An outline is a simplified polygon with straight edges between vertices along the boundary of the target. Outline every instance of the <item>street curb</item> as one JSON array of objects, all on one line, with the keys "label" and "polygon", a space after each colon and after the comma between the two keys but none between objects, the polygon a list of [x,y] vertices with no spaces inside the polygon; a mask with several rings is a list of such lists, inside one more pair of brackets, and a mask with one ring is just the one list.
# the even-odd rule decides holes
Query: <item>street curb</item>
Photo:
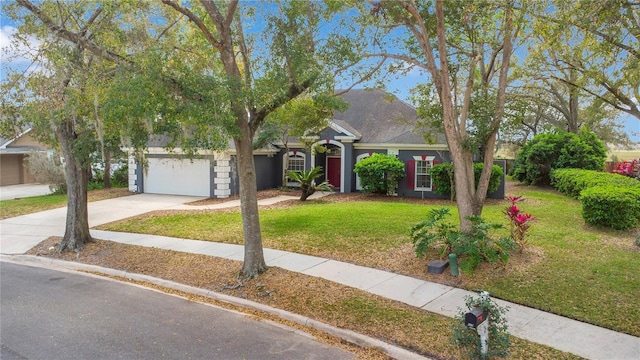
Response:
[{"label": "street curb", "polygon": [[349,330],[343,329],[300,315],[259,303],[211,291],[141,274],[86,264],[30,255],[14,255],[0,254],[0,261],[18,264],[34,266],[53,270],[74,272],[81,271],[97,272],[112,276],[123,277],[131,280],[142,281],[176,290],[207,297],[211,299],[227,303],[244,308],[260,311],[305,326],[333,335],[353,344],[363,347],[376,348],[394,359],[419,360],[429,360],[431,359],[384,342]]}]

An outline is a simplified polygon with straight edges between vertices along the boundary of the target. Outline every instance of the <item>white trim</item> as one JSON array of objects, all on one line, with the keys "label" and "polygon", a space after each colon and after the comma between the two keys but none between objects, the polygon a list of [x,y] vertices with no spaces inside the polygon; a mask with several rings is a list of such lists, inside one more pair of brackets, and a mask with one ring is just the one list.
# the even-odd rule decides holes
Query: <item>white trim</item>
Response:
[{"label": "white trim", "polygon": [[12,144],[15,141],[31,131],[32,129],[33,128],[28,128],[28,129],[11,139],[1,146],[0,145],[0,149],[6,149],[8,145]]},{"label": "white trim", "polygon": [[[355,140],[359,140],[360,138],[351,132],[342,127],[333,121],[334,120],[329,120],[328,122],[330,127],[336,131],[342,133],[346,134],[346,138],[354,139]],[[338,136],[335,136],[336,139],[338,139]],[[344,136],[339,136],[342,137]]]},{"label": "white trim", "polygon": [[317,140],[321,138],[317,135],[310,135],[308,136],[301,136],[298,138],[309,140]]},{"label": "white trim", "polygon": [[[370,157],[373,153],[365,153],[358,155],[356,158],[356,164],[366,158]],[[360,191],[363,190],[360,180],[360,178],[356,173],[356,190]]]},{"label": "white trim", "polygon": [[[180,148],[167,149],[160,147],[149,147],[143,154],[155,154],[178,155],[186,155],[186,153]],[[216,156],[223,155],[236,155],[236,149],[228,149],[226,150],[221,150],[217,151],[213,150],[199,150],[195,152],[195,155],[205,156],[212,155]],[[279,149],[269,150],[271,149],[258,149],[253,151],[253,155],[274,155],[278,153]],[[128,148],[123,148],[123,151],[127,152],[133,152],[135,149],[127,147]]]},{"label": "white trim", "polygon": [[[341,157],[340,155],[341,161],[340,188],[340,192],[343,193],[345,188],[344,184],[345,180],[345,167],[346,169],[345,160],[345,145],[340,142],[333,140],[329,139],[329,142],[325,139],[317,142],[312,145],[312,147],[321,144],[330,144],[335,145],[341,148]],[[313,169],[315,166],[315,156],[311,156],[311,168]]]},{"label": "white trim", "polygon": [[396,144],[388,143],[390,144],[378,143],[354,143],[354,149],[359,149],[384,150],[390,149],[405,150],[440,150],[447,151],[449,150],[446,144]]},{"label": "white trim", "polygon": [[[415,163],[414,164],[414,190],[417,191],[432,191],[433,185],[433,180],[431,176],[431,187],[419,187],[417,186],[418,182],[418,173],[417,168],[418,164],[417,161],[423,161],[430,162],[432,167],[433,165],[433,161],[435,160],[435,156],[425,156],[427,157],[419,156],[413,156],[413,159],[417,162]],[[420,174],[423,175],[425,174]]]}]

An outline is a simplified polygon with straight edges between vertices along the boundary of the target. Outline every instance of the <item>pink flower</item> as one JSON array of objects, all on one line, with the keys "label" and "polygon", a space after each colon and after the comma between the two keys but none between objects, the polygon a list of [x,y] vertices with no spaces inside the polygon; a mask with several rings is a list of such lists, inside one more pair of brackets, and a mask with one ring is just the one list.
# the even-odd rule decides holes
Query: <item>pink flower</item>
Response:
[{"label": "pink flower", "polygon": [[521,225],[525,223],[528,220],[525,214],[518,214],[514,219],[517,225]]},{"label": "pink flower", "polygon": [[507,196],[508,200],[510,200],[512,204],[514,204],[522,200],[522,196]]},{"label": "pink flower", "polygon": [[506,213],[510,218],[513,218],[519,214],[520,212],[516,205],[511,205],[513,206],[508,207]]}]

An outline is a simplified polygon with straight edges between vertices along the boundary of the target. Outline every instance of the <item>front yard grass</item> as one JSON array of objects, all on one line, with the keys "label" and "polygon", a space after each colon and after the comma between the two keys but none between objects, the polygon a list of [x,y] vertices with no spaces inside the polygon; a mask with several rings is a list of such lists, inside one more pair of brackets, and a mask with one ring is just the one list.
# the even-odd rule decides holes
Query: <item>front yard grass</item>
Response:
[{"label": "front yard grass", "polygon": [[[411,226],[424,218],[429,209],[442,206],[399,202],[358,201],[354,202],[332,202],[331,198],[305,203],[295,202],[287,206],[261,211],[261,223],[265,247],[325,257],[383,269],[415,277],[474,290],[487,290],[497,297],[640,337],[640,308],[636,305],[640,294],[640,249],[633,244],[639,230],[628,232],[597,229],[585,225],[581,217],[579,202],[561,195],[554,190],[515,185],[513,195],[525,195],[526,201],[519,207],[539,218],[532,226],[529,236],[530,248],[522,255],[515,253],[508,265],[484,264],[473,273],[454,278],[446,274],[437,276],[424,273],[427,261],[437,258],[436,251],[429,253],[426,259],[416,259],[408,235]],[[161,214],[151,214],[100,227],[114,231],[141,232],[175,237],[237,243],[242,243],[242,231],[239,211]],[[508,202],[485,205],[483,216],[487,221],[507,224],[502,211]],[[457,211],[451,203],[452,220],[457,221]]]},{"label": "front yard grass", "polygon": [[[48,210],[65,207],[67,203],[67,195],[62,195],[51,194],[39,196],[29,197],[0,201],[0,220],[12,217]],[[112,188],[110,189],[101,189],[88,191],[88,201],[96,201],[134,194],[129,192],[127,188]]]}]

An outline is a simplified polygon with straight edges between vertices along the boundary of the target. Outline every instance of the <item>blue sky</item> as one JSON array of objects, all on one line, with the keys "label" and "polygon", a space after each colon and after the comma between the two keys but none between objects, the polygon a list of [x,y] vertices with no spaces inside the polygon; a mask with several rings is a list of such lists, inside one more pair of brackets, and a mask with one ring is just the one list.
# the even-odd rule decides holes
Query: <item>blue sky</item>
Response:
[{"label": "blue sky", "polygon": [[[3,50],[1,49],[8,45],[10,35],[15,29],[12,22],[0,10],[0,81],[4,81],[7,68],[22,69],[26,68],[31,62],[22,58],[9,60]],[[427,76],[416,70],[413,70],[406,75],[393,78],[386,82],[387,89],[401,99],[410,103],[410,92],[415,86],[428,80]],[[625,130],[632,140],[636,142],[640,142],[640,120],[624,113],[620,118],[624,121]]]}]

